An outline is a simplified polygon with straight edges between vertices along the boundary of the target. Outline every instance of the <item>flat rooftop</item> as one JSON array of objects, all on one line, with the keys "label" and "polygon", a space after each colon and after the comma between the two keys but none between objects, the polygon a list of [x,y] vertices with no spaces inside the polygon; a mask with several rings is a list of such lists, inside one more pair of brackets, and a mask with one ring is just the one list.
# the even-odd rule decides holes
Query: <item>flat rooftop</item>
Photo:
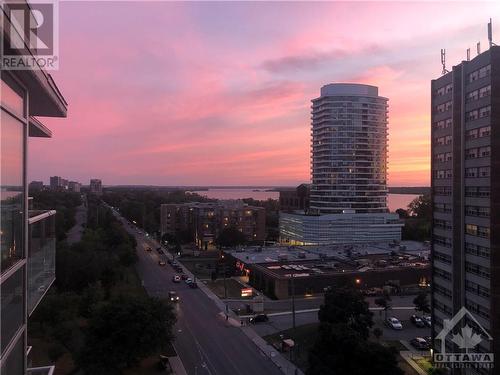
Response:
[{"label": "flat rooftop", "polygon": [[430,251],[429,245],[424,243],[413,241],[401,241],[399,244],[386,242],[380,243],[353,244],[345,245],[340,244],[326,245],[290,246],[279,245],[267,247],[258,246],[254,246],[231,250],[225,250],[225,252],[230,254],[235,258],[246,264],[262,264],[284,262],[293,262],[297,261],[302,262],[317,260],[326,261],[341,261],[349,263],[367,257],[381,256],[386,258],[395,255],[404,257],[407,256],[425,260],[429,259]]}]

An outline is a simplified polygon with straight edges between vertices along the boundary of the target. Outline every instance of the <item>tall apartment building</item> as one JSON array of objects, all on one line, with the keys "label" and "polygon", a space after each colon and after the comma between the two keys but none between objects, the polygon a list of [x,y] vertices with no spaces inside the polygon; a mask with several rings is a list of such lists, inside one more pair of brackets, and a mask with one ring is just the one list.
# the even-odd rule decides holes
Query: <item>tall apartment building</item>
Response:
[{"label": "tall apartment building", "polygon": [[311,151],[311,174],[312,182],[309,201],[309,208],[305,214],[280,212],[280,237],[282,242],[297,244],[320,244],[401,240],[401,226],[398,215],[388,213],[386,180],[387,174],[387,98],[378,96],[378,87],[360,84],[329,84],[322,87],[320,97],[312,100]]},{"label": "tall apartment building", "polygon": [[[479,323],[494,339],[488,340],[484,332],[479,332],[484,339],[469,352],[493,353],[496,359],[495,368],[499,368],[500,350],[500,126],[500,47],[493,47],[469,61],[463,61],[446,74],[432,81],[431,88],[432,108],[431,153],[433,218],[432,263],[433,267],[432,302],[434,349],[438,352],[463,352],[452,341],[451,335],[467,324],[477,330]],[[464,306],[474,317],[468,315],[441,341],[444,322],[460,311]],[[488,369],[470,369],[468,373],[489,374]]]},{"label": "tall apartment building", "polygon": [[[40,374],[52,374],[55,367],[28,368],[28,355],[27,330],[28,318],[55,279],[55,211],[28,211],[27,149],[29,137],[51,137],[51,132],[34,116],[53,117],[66,117],[67,105],[51,76],[37,65],[29,69],[21,70],[10,70],[6,68],[1,69],[0,122],[0,168],[1,172],[0,183],[0,299],[0,373],[11,375]],[[15,32],[19,37],[25,33],[16,29],[9,17],[8,5],[3,3],[0,15],[2,19],[0,30],[4,45],[9,43],[9,37]],[[31,52],[26,46],[23,53]]]},{"label": "tall apartment building", "polygon": [[39,191],[44,189],[44,186],[43,181],[31,181],[29,184],[29,190],[32,191]]},{"label": "tall apartment building", "polygon": [[207,249],[215,244],[216,239],[223,229],[233,227],[241,231],[249,241],[264,241],[266,236],[265,227],[265,209],[261,207],[249,206],[240,201],[217,201],[219,202],[201,203],[196,202],[183,204],[161,204],[161,234],[166,234],[179,235],[188,234],[200,249]]},{"label": "tall apartment building", "polygon": [[73,192],[80,192],[81,186],[82,185],[78,182],[74,181],[69,181],[68,184],[68,191]]},{"label": "tall apartment building", "polygon": [[90,182],[90,193],[98,195],[102,195],[102,181],[99,179],[91,179]]},{"label": "tall apartment building", "polygon": [[59,176],[51,176],[50,179],[50,189],[55,191],[62,190],[63,188],[62,178]]}]

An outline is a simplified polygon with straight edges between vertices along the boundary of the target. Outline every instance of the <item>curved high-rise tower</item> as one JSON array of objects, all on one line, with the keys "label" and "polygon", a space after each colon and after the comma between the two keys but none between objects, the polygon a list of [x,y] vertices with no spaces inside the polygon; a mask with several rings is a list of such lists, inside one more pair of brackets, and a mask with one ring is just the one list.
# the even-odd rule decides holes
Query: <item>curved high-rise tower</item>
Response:
[{"label": "curved high-rise tower", "polygon": [[387,98],[379,96],[377,87],[363,84],[340,84],[327,84],[321,88],[321,96],[312,100],[312,121],[311,170],[312,186],[310,200],[310,211],[322,214],[355,213],[383,213],[388,211],[386,202],[387,194],[386,178],[387,170]]}]

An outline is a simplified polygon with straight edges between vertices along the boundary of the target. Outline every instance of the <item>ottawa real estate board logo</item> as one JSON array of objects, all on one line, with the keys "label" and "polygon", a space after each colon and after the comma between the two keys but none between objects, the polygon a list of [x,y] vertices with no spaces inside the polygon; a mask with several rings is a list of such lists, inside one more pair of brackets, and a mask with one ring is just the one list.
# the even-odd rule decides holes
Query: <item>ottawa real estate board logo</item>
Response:
[{"label": "ottawa real estate board logo", "polygon": [[32,0],[28,2],[16,0],[0,0],[1,8],[1,26],[6,38],[0,38],[0,69],[5,70],[30,70],[35,69],[54,70],[58,69],[59,52],[58,23],[58,0]]},{"label": "ottawa real estate board logo", "polygon": [[[450,320],[446,318],[443,322],[443,328],[435,338],[435,340],[440,340],[440,353],[434,353],[433,358],[435,367],[442,368],[493,368],[494,362],[494,354],[479,351],[475,348],[483,341],[493,340],[491,336],[486,329],[484,329],[474,316],[463,306],[460,311]],[[446,347],[446,339],[451,340],[455,348],[459,348],[460,352],[447,352]],[[465,319],[473,325],[473,328],[467,323],[461,326],[459,325]]]}]

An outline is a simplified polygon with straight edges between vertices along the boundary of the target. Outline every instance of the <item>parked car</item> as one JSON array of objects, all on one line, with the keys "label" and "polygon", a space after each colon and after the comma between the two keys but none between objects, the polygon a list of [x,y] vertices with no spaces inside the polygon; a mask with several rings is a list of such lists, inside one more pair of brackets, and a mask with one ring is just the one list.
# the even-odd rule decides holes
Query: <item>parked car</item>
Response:
[{"label": "parked car", "polygon": [[416,337],[410,341],[410,344],[415,348],[419,350],[428,350],[430,347],[429,343],[423,338],[419,337]]},{"label": "parked car", "polygon": [[151,247],[147,247],[146,250],[146,251],[151,252],[152,251]]},{"label": "parked car", "polygon": [[166,262],[165,261],[160,259],[158,262],[159,265],[161,266],[165,266],[166,264]]},{"label": "parked car", "polygon": [[175,283],[180,283],[181,281],[181,277],[179,275],[175,275],[172,277],[172,281]]},{"label": "parked car", "polygon": [[181,276],[182,281],[183,280],[187,280],[188,278],[188,276],[186,274],[182,273]]},{"label": "parked car", "polygon": [[431,316],[422,316],[422,319],[424,323],[427,327],[431,327]]},{"label": "parked car", "polygon": [[169,297],[170,301],[175,302],[179,302],[179,297],[175,291],[169,291]]},{"label": "parked car", "polygon": [[259,314],[252,317],[249,320],[249,322],[253,324],[263,322],[267,322],[269,319],[267,315],[265,314]]},{"label": "parked car", "polygon": [[188,277],[188,278],[185,279],[185,283],[189,285],[190,284],[194,281],[192,279]]},{"label": "parked car", "polygon": [[403,328],[403,327],[401,323],[397,318],[393,317],[388,317],[385,322],[388,327],[393,329],[396,330],[402,330]]},{"label": "parked car", "polygon": [[412,315],[410,318],[410,320],[416,327],[420,328],[424,328],[425,326],[425,324],[422,318],[416,315]]}]

